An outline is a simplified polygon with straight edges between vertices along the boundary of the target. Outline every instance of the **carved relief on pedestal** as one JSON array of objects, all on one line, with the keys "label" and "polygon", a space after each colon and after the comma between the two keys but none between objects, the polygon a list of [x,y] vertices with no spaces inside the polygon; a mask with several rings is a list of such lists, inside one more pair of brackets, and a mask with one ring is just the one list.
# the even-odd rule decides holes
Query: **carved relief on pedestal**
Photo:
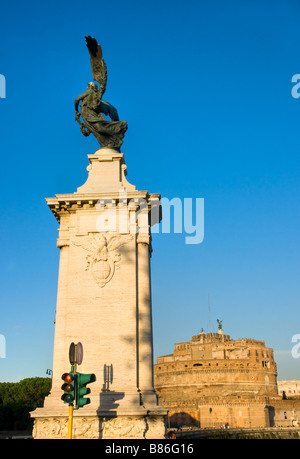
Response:
[{"label": "carved relief on pedestal", "polygon": [[68,427],[68,423],[67,418],[61,417],[54,417],[48,418],[36,418],[35,420],[32,434],[33,438],[40,439],[46,438],[51,439],[67,438]]},{"label": "carved relief on pedestal", "polygon": [[75,416],[74,423],[74,438],[83,439],[83,438],[92,439],[98,439],[99,437],[99,420],[97,417],[93,417],[89,418],[90,417],[76,418]]},{"label": "carved relief on pedestal", "polygon": [[116,438],[120,439],[125,438],[143,438],[146,428],[146,426],[144,418],[131,416],[122,416],[114,418],[108,418],[101,422],[100,423],[100,434],[102,438]]},{"label": "carved relief on pedestal", "polygon": [[121,256],[117,251],[121,246],[126,244],[132,240],[133,236],[132,234],[126,235],[112,235],[100,233],[91,233],[87,236],[78,236],[72,241],[74,245],[81,247],[88,252],[86,259],[86,263],[85,270],[90,272],[97,283],[100,287],[104,287],[112,278],[116,269],[120,268]]},{"label": "carved relief on pedestal", "polygon": [[157,439],[164,438],[165,426],[165,421],[163,416],[148,416],[119,416],[115,418],[109,418],[100,420],[100,438],[113,438],[122,439],[131,438],[140,439],[155,438]]},{"label": "carved relief on pedestal", "polygon": [[[32,436],[36,439],[66,439],[68,432],[68,419],[65,417],[52,417],[46,418],[36,418],[35,421]],[[73,421],[73,438],[83,439],[84,438],[91,439],[95,439],[99,438],[99,421],[98,417],[78,417],[76,416]]]},{"label": "carved relief on pedestal", "polygon": [[[164,438],[165,426],[163,416],[153,416],[120,416],[109,418],[99,418],[96,416],[75,416],[73,420],[73,439],[123,439],[130,438],[139,439],[152,438],[157,439]],[[68,418],[61,416],[53,417],[43,417],[35,419],[32,435],[34,439],[67,439],[68,431]]]}]

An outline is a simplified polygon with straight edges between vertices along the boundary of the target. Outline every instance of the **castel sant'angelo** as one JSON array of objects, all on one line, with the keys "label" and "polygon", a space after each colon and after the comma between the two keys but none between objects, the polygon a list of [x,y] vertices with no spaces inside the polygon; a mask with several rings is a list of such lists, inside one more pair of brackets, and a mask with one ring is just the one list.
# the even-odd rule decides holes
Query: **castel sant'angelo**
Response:
[{"label": "castel sant'angelo", "polygon": [[246,338],[234,340],[224,333],[220,321],[218,333],[206,333],[202,332],[192,337],[190,341],[175,344],[175,348],[173,354],[158,357],[154,369],[154,382],[160,404],[169,410],[168,419],[169,427],[194,426],[203,428],[222,427],[239,428],[295,425],[300,417],[299,402],[290,400],[284,400],[278,395],[277,382],[277,369],[272,349],[267,347],[264,342]]}]

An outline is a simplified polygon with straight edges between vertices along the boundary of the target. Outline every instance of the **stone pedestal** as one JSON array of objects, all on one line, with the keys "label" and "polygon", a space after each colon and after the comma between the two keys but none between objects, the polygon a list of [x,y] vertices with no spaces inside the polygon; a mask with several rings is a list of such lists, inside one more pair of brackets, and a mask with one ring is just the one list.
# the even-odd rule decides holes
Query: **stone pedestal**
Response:
[{"label": "stone pedestal", "polygon": [[[68,409],[61,399],[61,375],[71,368],[68,357],[70,342],[81,342],[83,346],[83,362],[77,370],[82,373],[95,373],[97,381],[91,384],[90,404],[74,412],[74,438],[163,438],[165,433],[165,420],[166,410],[159,406],[153,383],[153,353],[150,262],[152,249],[151,244],[151,210],[159,208],[160,195],[138,190],[126,180],[126,167],[123,154],[110,149],[101,149],[89,156],[88,180],[72,194],[57,195],[46,201],[60,225],[57,244],[60,249],[60,257],[53,364],[53,381],[50,395],[45,400],[44,407],[36,410],[31,414],[35,419],[33,438],[66,438]],[[112,379],[108,382],[104,377],[104,366],[112,368]]]}]

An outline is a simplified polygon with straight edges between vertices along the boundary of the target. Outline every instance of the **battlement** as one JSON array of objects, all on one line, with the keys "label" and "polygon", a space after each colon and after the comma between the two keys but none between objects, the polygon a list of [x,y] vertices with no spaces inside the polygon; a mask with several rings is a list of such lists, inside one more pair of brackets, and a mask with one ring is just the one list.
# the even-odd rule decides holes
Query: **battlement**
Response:
[{"label": "battlement", "polygon": [[264,368],[273,366],[274,362],[273,350],[265,346],[265,342],[247,338],[232,340],[229,335],[223,334],[223,330],[219,330],[219,333],[207,333],[201,332],[200,334],[192,336],[191,340],[186,342],[176,343],[173,354],[157,357],[157,363],[165,363],[179,361],[192,361],[204,365],[210,361],[219,360],[217,361],[235,360],[247,360],[254,363],[261,362]]},{"label": "battlement", "polygon": [[223,330],[219,330],[219,333],[207,333],[201,332],[200,334],[192,336],[192,342],[199,342],[203,343],[210,342],[223,342],[231,340],[229,335],[225,335],[223,334]]}]

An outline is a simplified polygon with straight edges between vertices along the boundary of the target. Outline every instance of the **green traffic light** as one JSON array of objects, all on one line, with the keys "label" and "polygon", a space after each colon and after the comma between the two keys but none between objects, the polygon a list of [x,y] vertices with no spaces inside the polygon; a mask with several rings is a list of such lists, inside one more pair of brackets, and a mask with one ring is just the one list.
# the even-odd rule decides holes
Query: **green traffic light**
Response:
[{"label": "green traffic light", "polygon": [[76,400],[75,409],[78,409],[90,403],[90,398],[84,398],[84,396],[90,394],[91,390],[85,386],[88,384],[96,381],[96,377],[95,374],[86,374],[76,373]]}]

